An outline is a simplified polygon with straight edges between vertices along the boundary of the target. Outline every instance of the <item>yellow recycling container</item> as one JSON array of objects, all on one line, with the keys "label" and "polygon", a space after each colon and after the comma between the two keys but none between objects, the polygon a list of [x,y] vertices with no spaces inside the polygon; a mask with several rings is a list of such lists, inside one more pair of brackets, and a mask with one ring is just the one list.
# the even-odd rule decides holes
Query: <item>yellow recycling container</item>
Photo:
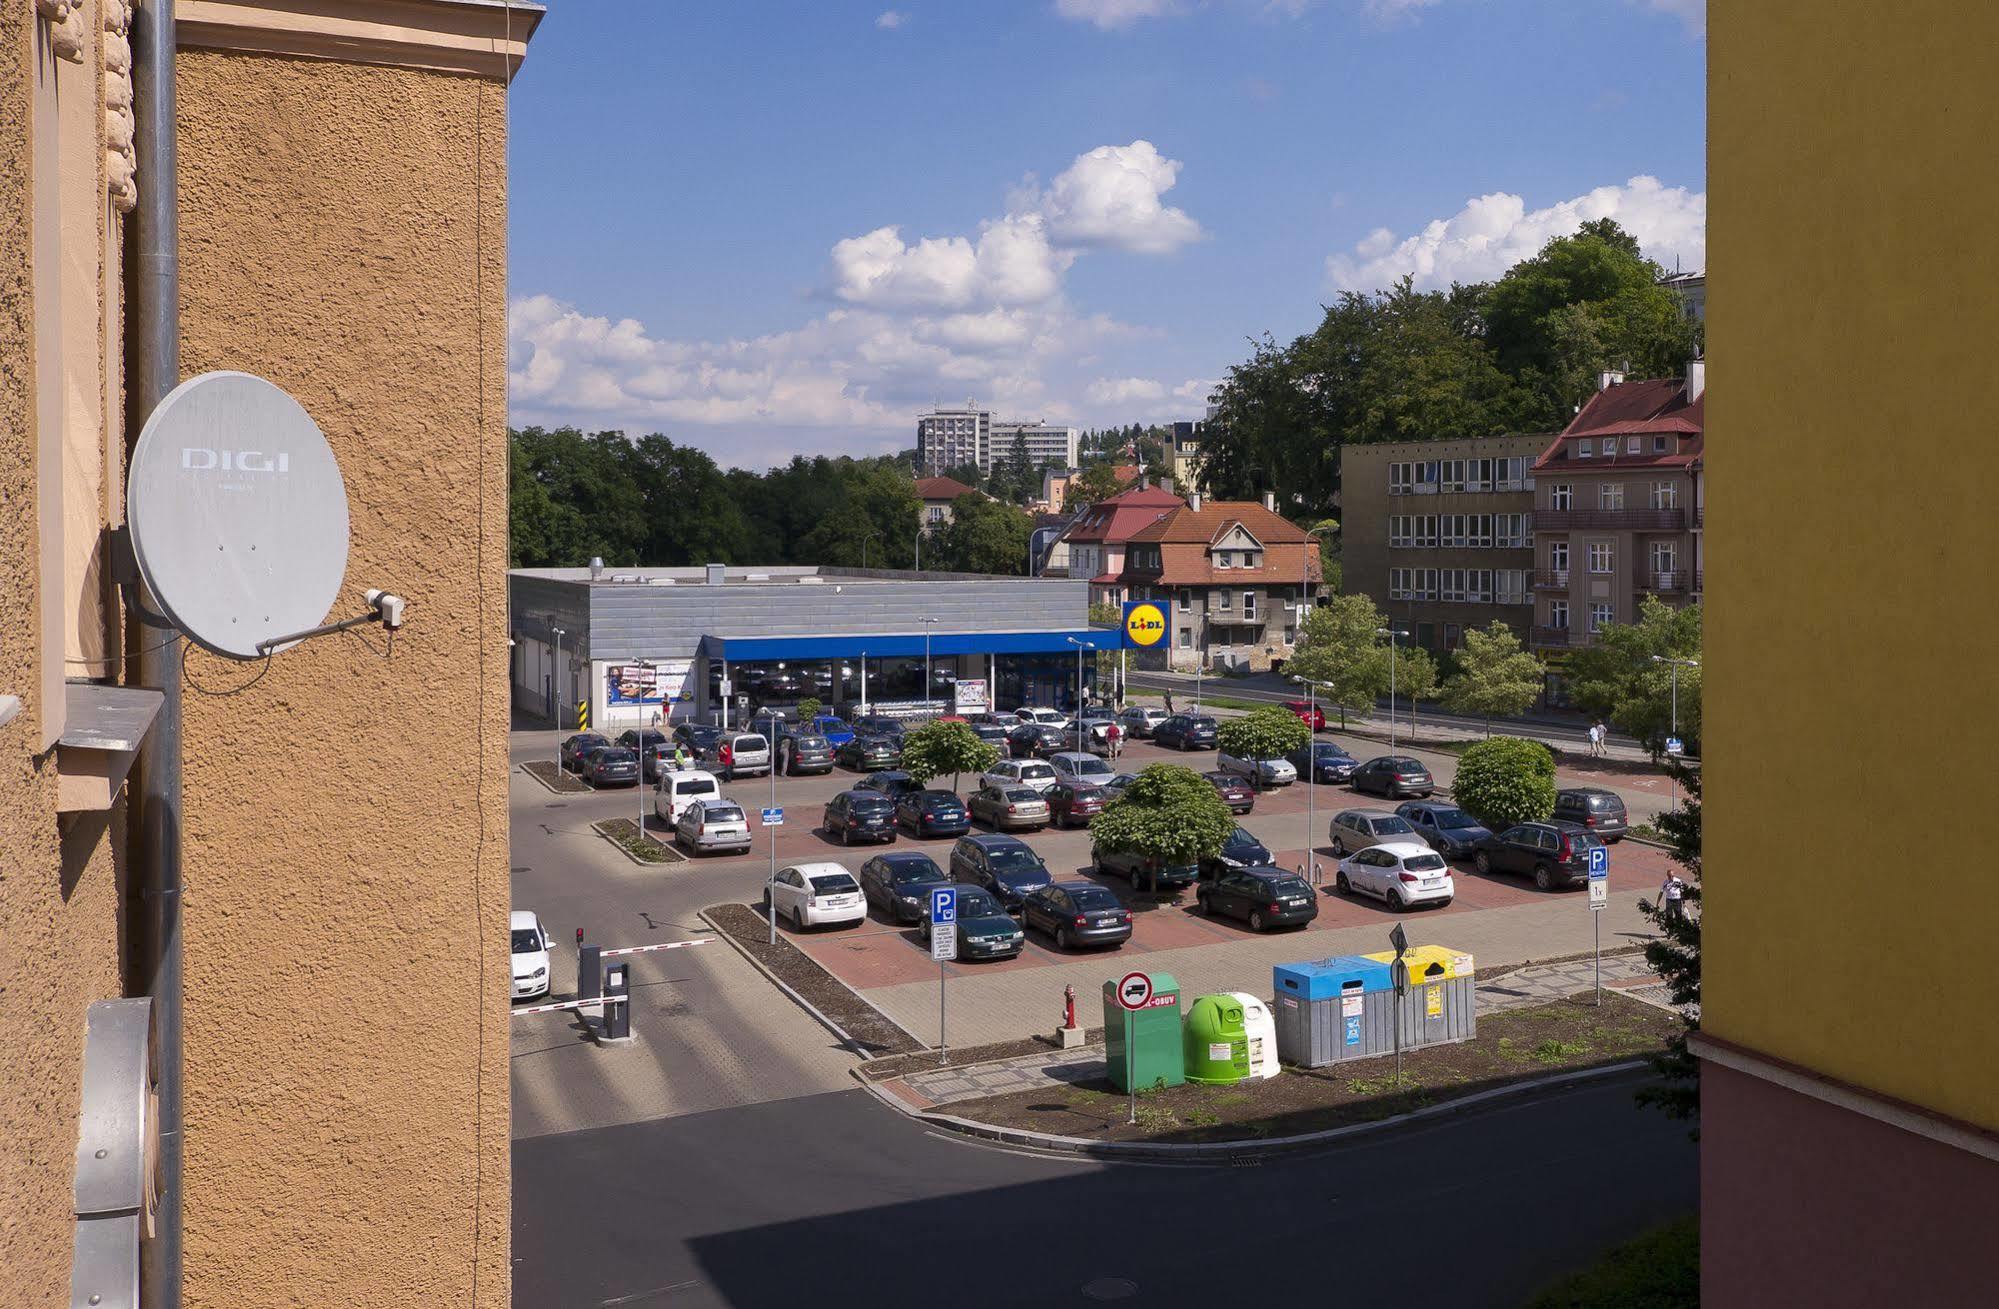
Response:
[{"label": "yellow recycling container", "polygon": [[[1473,955],[1441,945],[1411,946],[1403,957],[1408,973],[1409,990],[1398,1005],[1402,1046],[1406,1048],[1471,1039],[1475,1034],[1476,1004]],[[1368,960],[1391,965],[1395,957],[1392,950],[1362,955]]]}]

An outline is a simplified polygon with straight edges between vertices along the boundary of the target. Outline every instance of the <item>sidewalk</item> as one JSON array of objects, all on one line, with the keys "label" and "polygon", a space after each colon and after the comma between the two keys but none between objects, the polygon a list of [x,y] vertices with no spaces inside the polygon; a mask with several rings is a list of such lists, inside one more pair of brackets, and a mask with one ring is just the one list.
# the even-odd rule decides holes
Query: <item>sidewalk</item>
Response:
[{"label": "sidewalk", "polygon": [[[1075,1085],[1102,1075],[1104,1054],[1101,1046],[1089,1050],[1065,1053],[1037,1053],[965,1068],[947,1068],[911,1074],[883,1085],[898,1099],[917,1108],[926,1109],[979,1098]],[[1593,987],[1594,975],[1592,960],[1581,960],[1522,968],[1476,988],[1477,1011],[1481,1016],[1559,999]],[[1646,1000],[1646,991],[1661,984],[1641,955],[1622,955],[1603,959],[1604,986]]]}]

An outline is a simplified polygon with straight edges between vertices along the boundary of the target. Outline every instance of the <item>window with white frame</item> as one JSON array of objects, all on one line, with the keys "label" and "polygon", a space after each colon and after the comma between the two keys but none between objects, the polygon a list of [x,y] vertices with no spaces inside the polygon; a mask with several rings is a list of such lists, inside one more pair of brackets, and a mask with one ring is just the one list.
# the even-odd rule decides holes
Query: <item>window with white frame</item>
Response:
[{"label": "window with white frame", "polygon": [[1397,567],[1390,570],[1389,592],[1391,600],[1405,600],[1410,598],[1412,569],[1404,567]]},{"label": "window with white frame", "polygon": [[1592,574],[1608,574],[1614,572],[1614,543],[1607,541],[1592,541],[1588,548],[1589,570]]},{"label": "window with white frame", "polygon": [[1215,556],[1215,568],[1224,570],[1233,568],[1234,555],[1232,551],[1216,551]]},{"label": "window with white frame", "polygon": [[1662,481],[1653,483],[1651,490],[1651,508],[1661,510],[1670,510],[1678,508],[1678,483],[1671,481]]},{"label": "window with white frame", "polygon": [[1495,602],[1504,605],[1521,605],[1529,602],[1528,573],[1524,570],[1496,570],[1494,574]]},{"label": "window with white frame", "polygon": [[1440,461],[1440,475],[1441,491],[1445,493],[1457,493],[1465,491],[1465,460],[1460,459]]},{"label": "window with white frame", "polygon": [[1437,489],[1438,466],[1436,461],[1418,462],[1414,466],[1414,489],[1416,494],[1434,494]]},{"label": "window with white frame", "polygon": [[1601,437],[1600,448],[1601,455],[1606,458],[1614,458],[1617,452],[1617,439],[1613,436]]},{"label": "window with white frame", "polygon": [[1608,602],[1592,602],[1589,607],[1589,631],[1595,634],[1614,621],[1614,606]]},{"label": "window with white frame", "polygon": [[1412,540],[1411,515],[1392,515],[1390,521],[1389,544],[1391,548],[1409,548]]},{"label": "window with white frame", "polygon": [[1497,477],[1494,489],[1501,491],[1520,490],[1527,478],[1527,469],[1531,461],[1525,457],[1508,457],[1495,461],[1497,465]]},{"label": "window with white frame", "polygon": [[1179,600],[1178,607],[1181,613],[1188,613],[1191,609],[1192,594],[1190,590],[1182,590],[1179,594]]},{"label": "window with white frame", "polygon": [[1397,462],[1389,464],[1389,495],[1406,495],[1412,492],[1412,464],[1405,462]]},{"label": "window with white frame", "polygon": [[1583,460],[1591,459],[1593,452],[1593,445],[1589,439],[1585,438],[1576,441],[1574,449],[1574,457]]},{"label": "window with white frame", "polygon": [[1438,543],[1438,515],[1422,515],[1415,518],[1414,545],[1420,548],[1435,548]]},{"label": "window with white frame", "polygon": [[1498,548],[1523,548],[1530,544],[1528,532],[1530,519],[1525,513],[1495,515],[1496,544]]},{"label": "window with white frame", "polygon": [[1656,455],[1670,453],[1670,438],[1665,435],[1654,435],[1652,439],[1652,452]]},{"label": "window with white frame", "polygon": [[1642,447],[1642,439],[1640,435],[1633,434],[1626,437],[1626,455],[1637,455],[1641,453]]},{"label": "window with white frame", "polygon": [[1179,631],[1179,644],[1180,648],[1185,649],[1191,648],[1193,643],[1192,639],[1193,635],[1191,628],[1181,628]]},{"label": "window with white frame", "polygon": [[1440,544],[1446,548],[1461,548],[1464,544],[1464,515],[1447,514],[1440,516]]},{"label": "window with white frame", "polygon": [[1241,552],[1242,567],[1253,569],[1261,567],[1261,551],[1249,550]]},{"label": "window with white frame", "polygon": [[1572,487],[1568,484],[1552,484],[1550,488],[1549,506],[1551,510],[1566,511],[1571,508],[1572,498]]},{"label": "window with white frame", "polygon": [[1463,602],[1466,598],[1466,569],[1444,569],[1440,570],[1441,576],[1441,598],[1444,602],[1455,603]]},{"label": "window with white frame", "polygon": [[1557,599],[1550,602],[1549,608],[1548,625],[1552,628],[1559,630],[1566,630],[1569,626],[1569,606],[1566,600]]},{"label": "window with white frame", "polygon": [[1471,515],[1470,545],[1475,548],[1491,548],[1494,543],[1494,514]]},{"label": "window with white frame", "polygon": [[1620,483],[1604,483],[1599,485],[1599,509],[1605,511],[1618,511],[1624,509],[1624,485]]},{"label": "window with white frame", "polygon": [[1655,576],[1675,573],[1677,569],[1677,541],[1652,541],[1649,546],[1649,556],[1651,571]]},{"label": "window with white frame", "polygon": [[1570,558],[1568,541],[1562,540],[1554,540],[1549,543],[1548,564],[1550,571],[1563,575],[1569,570]]},{"label": "window with white frame", "polygon": [[1496,460],[1489,458],[1467,460],[1466,490],[1472,492],[1483,492],[1490,491],[1493,485]]},{"label": "window with white frame", "polygon": [[1242,617],[1245,622],[1257,622],[1257,592],[1245,590],[1242,594]]},{"label": "window with white frame", "polygon": [[1231,592],[1225,589],[1218,592],[1218,607],[1221,612],[1231,612],[1233,600]]},{"label": "window with white frame", "polygon": [[1468,571],[1466,591],[1468,603],[1491,603],[1493,598],[1494,578],[1493,570],[1488,569],[1474,569]]}]

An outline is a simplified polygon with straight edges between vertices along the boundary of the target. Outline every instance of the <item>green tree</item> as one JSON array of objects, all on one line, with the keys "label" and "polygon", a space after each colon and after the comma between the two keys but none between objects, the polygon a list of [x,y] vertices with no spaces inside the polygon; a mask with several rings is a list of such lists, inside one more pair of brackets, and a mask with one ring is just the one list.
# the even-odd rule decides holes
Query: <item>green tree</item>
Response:
[{"label": "green tree", "polygon": [[1399,700],[1407,702],[1410,726],[1413,733],[1419,702],[1434,697],[1438,687],[1438,669],[1436,660],[1421,646],[1403,645],[1396,649],[1391,681],[1392,692]]},{"label": "green tree", "polygon": [[799,701],[796,708],[797,721],[802,724],[809,723],[821,713],[824,707],[821,701],[814,697],[806,697]]},{"label": "green tree", "polygon": [[1257,760],[1280,758],[1307,745],[1312,735],[1310,727],[1294,713],[1280,706],[1270,705],[1256,708],[1241,716],[1220,722],[1217,729],[1218,744],[1223,751],[1238,758]]},{"label": "green tree", "polygon": [[983,475],[977,463],[965,463],[944,469],[941,475],[974,489],[980,489]]},{"label": "green tree", "polygon": [[1657,758],[1674,727],[1674,665],[1654,660],[1692,660],[1694,665],[1677,667],[1677,720],[1679,733],[1697,756],[1701,727],[1701,674],[1702,616],[1699,604],[1676,610],[1652,595],[1642,599],[1637,624],[1608,624],[1596,634],[1595,644],[1571,652],[1566,669],[1571,700],[1593,716],[1605,717],[1618,728],[1642,742]]},{"label": "green tree", "polygon": [[1660,938],[1645,944],[1646,960],[1667,985],[1669,999],[1680,1011],[1682,1026],[1652,1063],[1665,1080],[1665,1085],[1640,1089],[1638,1102],[1658,1106],[1672,1117],[1697,1119],[1699,1110],[1698,1063],[1689,1050],[1687,1037],[1698,1029],[1702,978],[1701,953],[1702,901],[1702,780],[1700,772],[1675,763],[1672,767],[1684,797],[1679,806],[1658,816],[1657,826],[1671,847],[1671,858],[1687,873],[1680,915],[1669,915],[1659,898],[1639,901],[1641,914],[1659,930]]},{"label": "green tree", "polygon": [[1555,766],[1552,754],[1539,743],[1501,735],[1474,743],[1463,751],[1451,787],[1452,800],[1497,833],[1522,822],[1544,821],[1552,814],[1555,801]]},{"label": "green tree", "polygon": [[1022,575],[1026,572],[1028,543],[1032,530],[1032,519],[1018,508],[974,494],[962,495],[952,504],[952,519],[934,538],[935,567],[955,571],[1004,575]]},{"label": "green tree", "polygon": [[1370,713],[1378,697],[1387,692],[1388,665],[1381,651],[1379,634],[1386,622],[1372,599],[1363,594],[1338,595],[1307,613],[1295,651],[1285,667],[1287,672],[1321,684],[1322,696],[1339,709],[1344,727],[1349,708]]},{"label": "green tree", "polygon": [[1167,763],[1148,765],[1089,825],[1094,846],[1133,851],[1168,862],[1185,863],[1217,854],[1235,825],[1233,816],[1210,782],[1191,769]]},{"label": "green tree", "polygon": [[958,791],[960,777],[964,772],[981,773],[991,768],[1001,758],[998,746],[980,739],[966,722],[941,720],[927,723],[908,732],[904,738],[900,767],[920,784],[926,785],[934,778],[949,772],[953,778],[952,791]]},{"label": "green tree", "polygon": [[1080,510],[1116,495],[1120,490],[1113,464],[1106,460],[1087,464],[1071,482],[1066,494],[1065,509]]},{"label": "green tree", "polygon": [[1521,649],[1518,639],[1504,622],[1494,621],[1483,631],[1472,629],[1464,633],[1464,645],[1456,652],[1457,672],[1444,682],[1439,699],[1451,712],[1484,717],[1489,736],[1492,718],[1519,715],[1532,706],[1542,693],[1546,674],[1537,658]]}]

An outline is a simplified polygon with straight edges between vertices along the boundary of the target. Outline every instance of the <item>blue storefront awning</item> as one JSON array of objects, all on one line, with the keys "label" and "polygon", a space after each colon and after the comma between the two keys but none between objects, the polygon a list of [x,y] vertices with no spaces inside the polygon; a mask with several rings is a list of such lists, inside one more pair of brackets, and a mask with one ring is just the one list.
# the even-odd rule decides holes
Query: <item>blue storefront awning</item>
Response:
[{"label": "blue storefront awning", "polygon": [[[799,661],[857,658],[923,657],[927,647],[925,633],[846,635],[733,638],[704,636],[699,647],[703,656],[712,661],[744,662]],[[1070,640],[1089,643],[1102,652],[1121,648],[1120,633],[1109,628],[1003,632],[934,632],[929,635],[927,649],[933,658],[967,655],[1074,654],[1077,648]]]}]

